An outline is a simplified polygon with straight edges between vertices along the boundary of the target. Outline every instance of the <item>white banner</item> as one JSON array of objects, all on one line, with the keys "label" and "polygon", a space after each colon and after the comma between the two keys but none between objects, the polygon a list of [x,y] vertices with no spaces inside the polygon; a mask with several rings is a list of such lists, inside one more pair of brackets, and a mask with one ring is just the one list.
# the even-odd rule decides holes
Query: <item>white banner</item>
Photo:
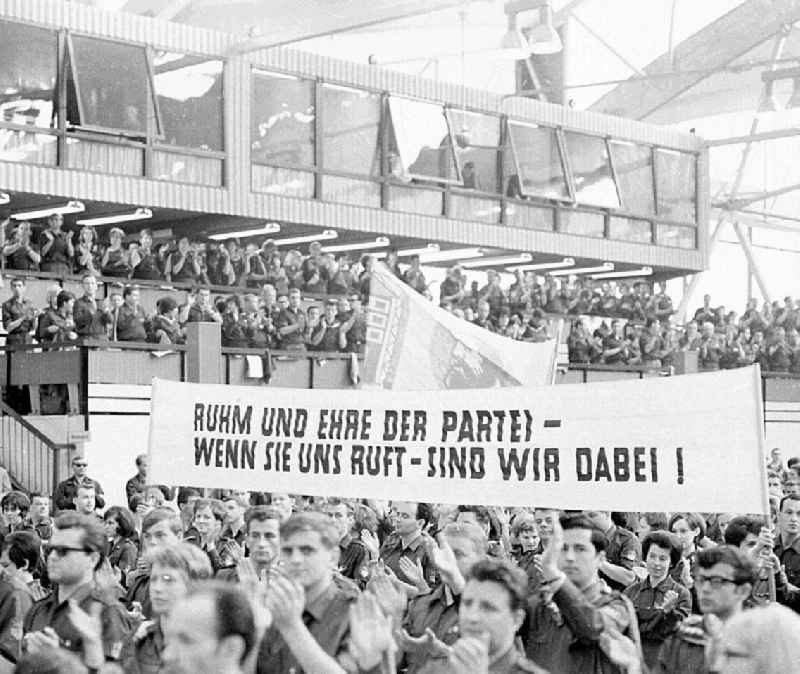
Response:
[{"label": "white banner", "polygon": [[557,338],[538,343],[518,341],[491,332],[455,316],[435,305],[390,273],[384,264],[376,264],[370,281],[370,298],[367,313],[366,349],[361,373],[363,386],[397,390],[473,389],[506,386],[537,386],[553,384],[557,358]]},{"label": "white banner", "polygon": [[634,511],[685,510],[763,513],[767,504],[760,381],[757,367],[676,377],[519,389],[441,391],[433,393],[288,389],[203,385],[153,380],[150,435],[150,479],[158,483],[317,495],[452,503]]}]

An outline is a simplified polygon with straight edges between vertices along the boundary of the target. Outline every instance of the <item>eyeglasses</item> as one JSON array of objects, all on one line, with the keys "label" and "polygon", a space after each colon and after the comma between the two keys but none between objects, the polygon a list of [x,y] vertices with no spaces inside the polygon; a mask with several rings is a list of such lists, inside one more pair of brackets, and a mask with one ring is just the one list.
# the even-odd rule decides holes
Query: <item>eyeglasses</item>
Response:
[{"label": "eyeglasses", "polygon": [[59,557],[65,557],[70,552],[74,551],[88,553],[88,549],[84,547],[63,546],[53,545],[46,545],[42,547],[44,548],[45,556],[49,556],[50,553],[55,553]]},{"label": "eyeglasses", "polygon": [[738,584],[737,581],[729,578],[718,576],[703,576],[699,575],[694,577],[694,581],[697,586],[702,587],[705,583],[709,584],[713,590],[720,590],[724,584]]}]

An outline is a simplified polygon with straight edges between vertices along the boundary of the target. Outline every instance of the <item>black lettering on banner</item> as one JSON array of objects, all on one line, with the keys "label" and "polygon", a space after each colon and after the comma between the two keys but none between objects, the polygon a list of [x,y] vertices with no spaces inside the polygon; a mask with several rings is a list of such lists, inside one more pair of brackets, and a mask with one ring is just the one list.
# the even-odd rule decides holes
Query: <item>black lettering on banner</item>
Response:
[{"label": "black lettering on banner", "polygon": [[256,442],[238,438],[216,438],[194,437],[195,449],[195,465],[213,466],[218,468],[255,469],[255,456]]},{"label": "black lettering on banner", "polygon": [[306,409],[302,408],[263,408],[263,412],[261,424],[261,432],[263,436],[276,436],[300,438],[305,437],[308,419],[308,413]]},{"label": "black lettering on banner", "polygon": [[474,479],[480,479],[485,476],[485,455],[483,447],[451,446],[428,446],[428,470],[427,477]]},{"label": "black lettering on banner", "polygon": [[300,442],[297,455],[299,470],[304,473],[325,474],[339,474],[340,470],[338,455],[342,449],[340,444]]},{"label": "black lettering on banner", "polygon": [[530,470],[530,480],[536,482],[543,480],[547,482],[560,482],[560,456],[558,448],[550,447],[544,449],[537,447],[532,449],[528,447],[521,450],[515,447],[509,447],[508,449],[498,448],[498,455],[502,477],[506,482],[515,477],[518,482],[526,479]]},{"label": "black lettering on banner", "polygon": [[592,481],[592,464],[591,449],[586,447],[578,447],[576,450],[576,475],[579,482]]},{"label": "black lettering on banner", "polygon": [[628,448],[626,447],[615,447],[613,451],[614,473],[614,477],[616,481],[630,481],[630,472]]},{"label": "black lettering on banner", "polygon": [[576,477],[579,482],[599,481],[614,482],[646,482],[648,478],[647,464],[649,458],[650,464],[649,479],[654,483],[658,481],[657,447],[650,448],[649,457],[644,446],[632,447],[614,447],[610,461],[605,447],[600,447],[595,450],[587,447],[576,447]]},{"label": "black lettering on banner", "polygon": [[526,478],[528,458],[530,448],[523,449],[521,457],[518,453],[517,448],[511,447],[507,452],[502,448],[498,448],[498,456],[502,475],[504,480],[507,481],[511,478],[512,470],[516,476],[517,481],[522,481]]},{"label": "black lettering on banner", "polygon": [[404,442],[413,441],[425,441],[427,431],[427,413],[423,410],[386,410],[384,417],[384,427],[383,440]]},{"label": "black lettering on banner", "polygon": [[280,472],[289,472],[291,466],[290,462],[291,458],[290,450],[293,444],[289,441],[279,442],[267,441],[265,444],[265,462],[262,469],[266,471],[274,470]]},{"label": "black lettering on banner", "polygon": [[477,410],[475,414],[476,415],[475,434],[474,438],[459,437],[459,441],[466,440],[480,442],[491,442],[492,413],[487,410]]},{"label": "black lettering on banner", "polygon": [[442,431],[441,438],[442,442],[446,441],[448,433],[455,431],[457,427],[457,422],[458,416],[456,412],[452,411],[443,411]]},{"label": "black lettering on banner", "polygon": [[249,435],[251,427],[252,407],[248,405],[243,409],[240,405],[224,404],[216,404],[194,403],[194,432],[217,432],[221,434],[230,434]]},{"label": "black lettering on banner", "polygon": [[367,445],[353,444],[351,450],[351,475],[365,475],[391,477],[402,477],[403,467],[403,457],[407,450],[401,446],[379,445]]},{"label": "black lettering on banner", "polygon": [[645,473],[646,466],[646,462],[644,458],[645,450],[644,446],[634,447],[634,479],[638,482],[644,482],[648,479]]}]

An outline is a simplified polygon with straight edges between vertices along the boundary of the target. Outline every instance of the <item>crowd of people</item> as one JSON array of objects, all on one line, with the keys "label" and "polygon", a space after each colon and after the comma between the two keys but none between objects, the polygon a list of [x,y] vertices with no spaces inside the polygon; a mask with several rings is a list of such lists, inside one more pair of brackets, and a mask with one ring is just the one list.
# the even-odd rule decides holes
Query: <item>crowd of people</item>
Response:
[{"label": "crowd of people", "polygon": [[107,506],[101,484],[89,477],[88,462],[78,455],[72,461],[73,474],[49,494],[4,493],[1,500],[0,589],[0,671],[47,674],[80,672],[230,674],[420,673],[501,674],[522,672],[664,674],[725,673],[790,674],[800,668],[800,457],[785,462],[776,448],[768,466],[772,517],[728,513],[557,511],[547,507],[513,508],[379,501],[152,485],[145,454],[137,458],[137,472],[126,484],[127,506]]}]

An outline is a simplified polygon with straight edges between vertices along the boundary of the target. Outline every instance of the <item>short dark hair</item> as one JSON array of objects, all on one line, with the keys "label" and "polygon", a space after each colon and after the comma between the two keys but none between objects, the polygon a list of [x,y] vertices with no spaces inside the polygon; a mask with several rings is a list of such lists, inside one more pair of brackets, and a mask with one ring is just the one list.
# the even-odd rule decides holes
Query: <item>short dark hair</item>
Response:
[{"label": "short dark hair", "polygon": [[696,557],[698,568],[709,569],[718,564],[729,564],[734,570],[734,582],[738,585],[755,582],[757,572],[755,564],[749,556],[737,548],[730,545],[723,545],[698,551]]},{"label": "short dark hair", "polygon": [[136,536],[136,526],[133,514],[129,509],[121,506],[112,506],[106,510],[103,516],[104,522],[115,518],[117,525],[117,532],[121,537],[130,539]]},{"label": "short dark hair", "polygon": [[377,515],[373,509],[367,505],[363,504],[355,504],[353,511],[353,530],[359,534],[362,530],[366,530],[373,534],[377,531],[378,525],[378,520]]},{"label": "short dark hair", "polygon": [[474,513],[477,521],[483,525],[491,525],[491,516],[487,507],[478,505],[458,505],[458,513]]},{"label": "short dark hair", "polygon": [[274,520],[280,522],[280,515],[276,508],[268,506],[254,506],[247,509],[244,514],[245,530],[249,535],[250,526],[251,522],[262,522],[270,520]]},{"label": "short dark hair", "polygon": [[206,597],[212,601],[212,615],[216,616],[216,639],[221,640],[229,636],[239,636],[242,640],[245,646],[239,663],[243,663],[250,655],[257,643],[257,628],[251,602],[244,592],[235,585],[214,581],[207,581],[199,585],[191,597],[192,599]]},{"label": "short dark hair", "polygon": [[700,529],[695,540],[698,540],[704,537],[706,533],[707,527],[705,520],[699,513],[693,512],[676,512],[678,513],[673,513],[668,522],[668,529],[671,531],[674,524],[681,519],[685,519],[691,529]]},{"label": "short dark hair", "polygon": [[520,568],[505,560],[488,558],[476,562],[470,569],[467,575],[467,581],[472,580],[479,582],[493,582],[505,588],[508,593],[510,607],[513,612],[525,608],[528,594],[527,589],[527,580],[525,574]]},{"label": "short dark hair", "polygon": [[76,529],[82,531],[82,545],[88,553],[94,552],[98,554],[98,561],[95,567],[95,570],[99,568],[105,556],[105,552],[107,544],[105,533],[99,522],[96,518],[88,516],[72,511],[67,511],[58,516],[55,522],[55,528],[59,530]]},{"label": "short dark hair", "polygon": [[221,501],[214,499],[209,499],[201,498],[194,501],[192,505],[192,515],[195,516],[200,509],[206,508],[210,509],[214,518],[221,522],[224,520],[225,512]]},{"label": "short dark hair", "polygon": [[758,517],[745,515],[735,517],[730,520],[724,534],[724,540],[725,544],[739,547],[746,538],[749,533],[758,536],[765,523],[763,519]]},{"label": "short dark hair", "polygon": [[666,531],[656,530],[647,534],[642,541],[642,558],[646,559],[650,548],[654,545],[668,551],[670,556],[670,567],[676,566],[680,560],[682,552],[679,544],[674,536]]},{"label": "short dark hair", "polygon": [[782,509],[785,502],[789,500],[800,501],[800,495],[796,494],[787,494],[780,499],[779,505],[778,512],[782,512]]},{"label": "short dark hair", "polygon": [[430,504],[423,502],[418,502],[416,510],[416,519],[424,521],[423,527],[433,522],[433,510]]},{"label": "short dark hair", "polygon": [[132,294],[134,290],[138,291],[139,290],[139,286],[134,284],[132,285],[126,285],[123,290],[122,296],[125,298]]},{"label": "short dark hair", "polygon": [[142,521],[142,534],[144,534],[152,528],[164,521],[168,522],[170,528],[175,534],[180,536],[182,533],[182,524],[180,515],[173,510],[166,507],[157,507],[146,514]]},{"label": "short dark hair", "polygon": [[294,534],[299,532],[312,531],[318,533],[321,541],[324,546],[329,549],[338,549],[340,537],[334,525],[329,517],[319,512],[302,512],[291,515],[288,519],[280,528],[280,535],[283,540]]},{"label": "short dark hair", "polygon": [[68,302],[75,299],[75,295],[69,291],[63,290],[58,293],[56,300],[56,307],[60,308]]},{"label": "short dark hair", "polygon": [[790,457],[787,462],[787,466],[788,468],[792,468],[796,465],[800,464],[800,457]]},{"label": "short dark hair", "polygon": [[41,540],[35,532],[29,531],[20,531],[12,533],[5,537],[2,543],[2,550],[6,551],[9,559],[14,563],[17,568],[25,568],[27,561],[27,569],[31,572],[35,571],[41,559]]},{"label": "short dark hair", "polygon": [[153,566],[157,565],[179,570],[184,574],[189,582],[193,582],[213,578],[213,571],[208,554],[199,547],[185,542],[181,541],[172,545],[160,546],[149,553],[147,559]]},{"label": "short dark hair", "polygon": [[639,517],[644,519],[651,530],[661,530],[668,531],[668,518],[665,512],[654,512],[641,512]]},{"label": "short dark hair", "polygon": [[580,514],[565,514],[560,517],[560,522],[563,530],[581,529],[590,531],[591,537],[591,542],[597,553],[604,552],[607,547],[607,540],[605,535],[586,515]]},{"label": "short dark hair", "polygon": [[24,493],[17,491],[11,491],[4,495],[0,501],[0,508],[7,509],[15,507],[24,515],[29,511],[30,505],[30,500]]}]

